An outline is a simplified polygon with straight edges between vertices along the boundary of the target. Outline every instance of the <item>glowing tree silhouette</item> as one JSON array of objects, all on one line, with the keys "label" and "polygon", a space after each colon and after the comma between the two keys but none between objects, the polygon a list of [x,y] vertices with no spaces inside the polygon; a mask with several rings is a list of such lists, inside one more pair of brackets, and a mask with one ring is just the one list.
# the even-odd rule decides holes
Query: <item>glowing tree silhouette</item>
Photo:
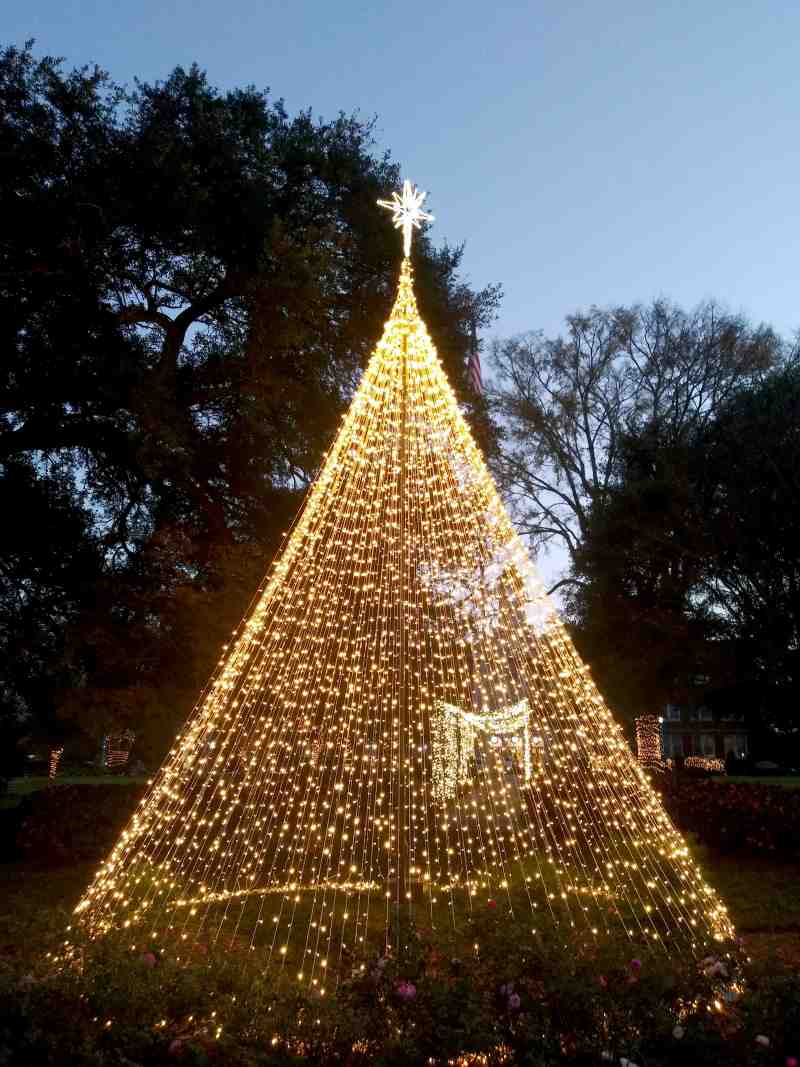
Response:
[{"label": "glowing tree silhouette", "polygon": [[323,988],[334,972],[359,966],[369,946],[393,939],[403,917],[455,929],[487,902],[532,918],[533,929],[554,923],[592,938],[613,935],[648,942],[655,951],[696,951],[733,933],[724,908],[703,880],[580,660],[511,523],[457,404],[416,306],[409,250],[412,230],[424,219],[421,194],[408,184],[388,203],[407,243],[395,305],[340,431],[279,558],[220,660],[219,668],[127,828],[77,908],[78,923],[92,938],[122,928],[133,947],[156,944],[181,959],[196,941],[242,949],[291,978]]}]

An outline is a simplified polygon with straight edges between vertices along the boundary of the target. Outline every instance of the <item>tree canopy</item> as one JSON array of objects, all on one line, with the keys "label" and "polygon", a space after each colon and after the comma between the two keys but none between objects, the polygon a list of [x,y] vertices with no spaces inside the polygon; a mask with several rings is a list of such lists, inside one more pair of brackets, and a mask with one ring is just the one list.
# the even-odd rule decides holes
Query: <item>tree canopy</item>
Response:
[{"label": "tree canopy", "polygon": [[[51,721],[57,714],[98,733],[148,717],[163,723],[158,748],[188,711],[187,696],[203,683],[227,630],[239,618],[322,456],[387,314],[398,261],[396,235],[374,202],[398,183],[398,166],[374,146],[371,122],[341,114],[329,121],[288,114],[282,102],[253,87],[219,92],[198,68],[176,68],[165,82],[122,88],[96,67],[67,71],[55,58],[36,58],[30,45],[0,54],[0,209],[5,223],[0,248],[0,346],[3,382],[0,410],[0,494],[17,524],[5,524],[2,537],[0,695],[6,725],[26,711]],[[455,387],[467,396],[464,365],[473,330],[492,321],[500,296],[497,285],[476,292],[460,276],[462,248],[434,247],[424,234],[414,252],[419,298]],[[471,401],[481,426],[480,403]]]},{"label": "tree canopy", "polygon": [[676,437],[652,428],[623,436],[614,482],[592,508],[574,569],[577,580],[569,602],[589,657],[595,660],[618,704],[632,714],[654,707],[690,673],[706,674],[715,680],[707,701],[750,716],[771,728],[783,730],[795,724],[800,674],[800,549],[796,533],[800,519],[800,364],[792,358],[755,383],[737,388],[713,414]]},{"label": "tree canopy", "polygon": [[559,586],[580,647],[612,707],[629,717],[657,710],[692,674],[711,677],[719,700],[777,727],[796,718],[798,627],[797,472],[800,466],[797,351],[764,326],[757,326],[709,301],[689,312],[661,299],[643,307],[597,309],[569,316],[565,336],[550,339],[533,332],[495,345],[496,385],[491,401],[500,443],[494,466],[519,522],[535,546],[556,542],[568,549],[569,569]]},{"label": "tree canopy", "polygon": [[565,335],[550,339],[537,331],[497,343],[492,354],[497,379],[491,402],[502,444],[494,469],[521,527],[536,547],[555,541],[566,548],[573,562],[587,532],[591,507],[602,500],[618,475],[623,437],[653,431],[677,440],[691,427],[705,423],[740,384],[754,381],[780,357],[781,341],[768,327],[756,327],[709,301],[688,312],[662,299],[650,304],[606,309],[597,307],[568,316]]}]

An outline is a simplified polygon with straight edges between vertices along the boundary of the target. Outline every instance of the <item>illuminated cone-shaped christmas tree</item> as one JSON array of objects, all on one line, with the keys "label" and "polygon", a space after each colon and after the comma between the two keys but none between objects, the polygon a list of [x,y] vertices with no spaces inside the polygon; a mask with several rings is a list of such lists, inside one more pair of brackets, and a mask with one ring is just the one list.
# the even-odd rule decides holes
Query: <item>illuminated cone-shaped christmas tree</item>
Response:
[{"label": "illuminated cone-shaped christmas tree", "polygon": [[508,516],[461,414],[416,306],[408,248],[422,198],[407,184],[394,206],[396,222],[405,229],[406,248],[395,306],[341,429],[282,553],[220,663],[219,669],[125,832],[78,907],[79,923],[93,937],[124,928],[134,945],[155,944],[180,957],[197,941],[250,950],[294,979],[315,984],[394,935],[402,917],[456,930],[471,912],[488,905],[533,917],[531,924],[646,940],[658,951],[693,951],[732,933],[724,908],[705,883],[577,655]]}]

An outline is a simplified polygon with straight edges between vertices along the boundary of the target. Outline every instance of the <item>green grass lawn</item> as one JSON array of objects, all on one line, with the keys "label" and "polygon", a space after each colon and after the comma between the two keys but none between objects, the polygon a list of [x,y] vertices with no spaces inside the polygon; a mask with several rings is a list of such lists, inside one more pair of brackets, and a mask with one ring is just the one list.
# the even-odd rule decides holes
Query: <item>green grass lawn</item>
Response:
[{"label": "green grass lawn", "polygon": [[800,864],[778,862],[772,859],[739,853],[725,855],[713,854],[702,847],[694,847],[693,851],[707,878],[727,904],[735,925],[740,933],[775,933],[795,930],[800,936]]},{"label": "green grass lawn", "polygon": [[[770,858],[754,856],[744,851],[722,856],[694,843],[690,846],[707,879],[726,903],[737,930],[750,942],[760,942],[768,952],[776,940],[788,946],[800,964],[800,863],[780,862]],[[70,919],[70,915],[98,865],[97,861],[47,868],[26,861],[0,863],[0,957],[17,961],[22,965],[58,941]],[[0,799],[7,806],[19,803],[24,796],[54,783],[46,777],[17,778],[9,784],[9,795]],[[146,781],[122,776],[96,775],[57,778],[56,784],[129,784]],[[800,779],[763,779],[770,784],[784,784],[800,788]]]},{"label": "green grass lawn", "polygon": [[8,795],[25,795],[51,785],[68,785],[79,784],[83,785],[102,784],[137,784],[144,783],[149,779],[145,777],[106,774],[102,775],[65,776],[52,779],[47,776],[18,778],[9,780]]},{"label": "green grass lawn", "polygon": [[78,864],[52,869],[43,869],[27,862],[0,863],[0,955],[23,966],[37,956],[44,948],[51,948],[61,937],[70,920],[71,913],[98,866],[96,862]]},{"label": "green grass lawn", "polygon": [[[800,962],[800,865],[753,857],[743,853],[721,856],[694,845],[693,851],[707,878],[725,901],[738,932],[744,936],[749,951],[771,953],[785,949]],[[71,913],[99,864],[95,862],[45,869],[28,862],[0,863],[0,957],[23,968],[41,952],[59,941],[70,920]]]},{"label": "green grass lawn", "polygon": [[780,786],[788,788],[800,788],[800,776],[731,776],[727,777],[710,778],[712,782],[745,783]]},{"label": "green grass lawn", "polygon": [[106,774],[91,775],[59,776],[54,779],[44,776],[36,776],[15,778],[9,781],[7,794],[0,796],[0,809],[16,807],[24,796],[52,785],[119,785],[144,784],[148,781],[148,777],[142,777]]}]

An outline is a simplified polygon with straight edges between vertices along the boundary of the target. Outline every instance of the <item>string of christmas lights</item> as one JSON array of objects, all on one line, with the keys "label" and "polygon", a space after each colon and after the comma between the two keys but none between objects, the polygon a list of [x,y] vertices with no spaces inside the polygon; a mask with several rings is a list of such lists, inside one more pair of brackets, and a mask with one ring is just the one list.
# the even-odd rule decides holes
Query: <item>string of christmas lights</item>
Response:
[{"label": "string of christmas lights", "polygon": [[664,767],[661,720],[658,716],[647,715],[636,718],[635,723],[636,742],[638,759],[644,768],[658,769]]},{"label": "string of christmas lights", "polygon": [[[726,768],[725,761],[718,757],[689,756],[684,758],[683,763],[686,768],[693,768],[722,774],[726,774]],[[674,759],[667,759],[665,766],[670,770],[674,769],[675,763]]]},{"label": "string of christmas lights", "polygon": [[52,779],[56,777],[58,772],[58,767],[64,750],[62,746],[57,748],[51,748],[49,755],[49,766],[48,777]]},{"label": "string of christmas lights", "polygon": [[[118,928],[130,932],[131,946],[154,945],[183,959],[197,942],[255,953],[264,965],[323,993],[345,969],[364,967],[365,954],[397,937],[401,917],[451,929],[491,899],[513,912],[599,937],[612,934],[649,941],[655,951],[702,950],[709,938],[724,939],[733,933],[723,906],[703,880],[588,674],[507,515],[416,308],[411,262],[404,258],[394,307],[339,433],[284,548],[218,663],[218,669],[131,821],[76,909],[78,922],[94,938]],[[405,235],[424,217],[416,192],[398,213]]]},{"label": "string of christmas lights", "polygon": [[128,762],[135,738],[135,734],[131,731],[125,731],[118,734],[111,734],[104,736],[102,746],[101,763],[108,769],[117,769],[125,766]]}]

